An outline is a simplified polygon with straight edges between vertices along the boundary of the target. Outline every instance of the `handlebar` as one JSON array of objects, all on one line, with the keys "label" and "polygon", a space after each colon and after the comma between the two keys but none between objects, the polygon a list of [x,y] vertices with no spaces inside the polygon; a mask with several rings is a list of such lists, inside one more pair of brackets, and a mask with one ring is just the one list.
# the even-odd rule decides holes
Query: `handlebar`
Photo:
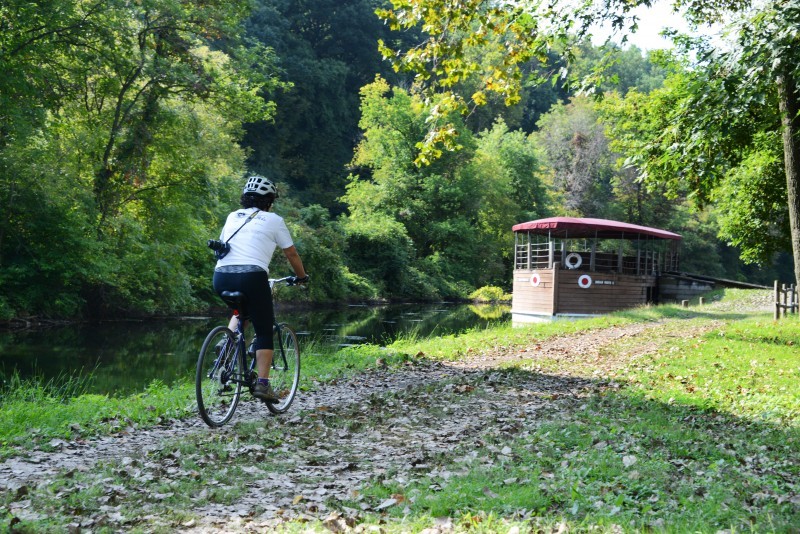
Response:
[{"label": "handlebar", "polygon": [[291,286],[308,283],[310,277],[307,273],[304,279],[296,276],[289,276],[278,279],[269,279],[270,288],[272,289],[277,284],[283,284],[289,286]]}]

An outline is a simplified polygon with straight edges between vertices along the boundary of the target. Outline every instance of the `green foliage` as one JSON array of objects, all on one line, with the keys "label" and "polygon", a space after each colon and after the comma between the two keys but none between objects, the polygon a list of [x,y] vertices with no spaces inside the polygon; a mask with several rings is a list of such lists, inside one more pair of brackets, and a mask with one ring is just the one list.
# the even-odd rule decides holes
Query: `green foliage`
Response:
[{"label": "green foliage", "polygon": [[586,98],[575,98],[568,104],[557,104],[539,120],[536,136],[552,172],[554,186],[564,196],[564,208],[567,213],[573,213],[588,217],[603,217],[611,198],[611,181],[614,171],[613,166],[615,158],[608,148],[608,142],[592,102]]},{"label": "green foliage", "polygon": [[469,166],[469,172],[473,172],[480,184],[478,191],[480,198],[476,225],[482,235],[481,249],[494,252],[489,255],[480,253],[476,260],[481,262],[481,278],[465,278],[473,284],[496,283],[507,278],[506,274],[512,258],[513,246],[513,233],[509,231],[514,224],[548,216],[553,208],[552,196],[543,177],[544,171],[541,157],[533,138],[520,131],[511,131],[500,119],[488,130],[481,132],[477,138],[475,155]]},{"label": "green foliage", "polygon": [[347,285],[347,293],[352,300],[368,300],[373,301],[380,300],[383,296],[379,291],[378,287],[370,280],[358,274],[351,272],[346,266],[342,267],[344,271],[343,275]]},{"label": "green foliage", "polygon": [[592,76],[596,92],[604,95],[613,92],[625,95],[632,89],[647,93],[662,86],[666,75],[666,69],[656,60],[659,51],[649,51],[645,52],[635,46],[630,46],[622,48],[613,43],[608,43],[603,47],[591,46],[591,42],[587,41],[580,44],[573,64],[570,65],[573,79],[582,80]]},{"label": "green foliage", "polygon": [[[443,158],[421,171],[412,163],[417,156],[416,140],[424,129],[424,105],[396,87],[391,93],[387,83],[380,79],[362,90],[363,101],[361,126],[365,131],[365,138],[358,147],[353,163],[364,167],[367,180],[352,175],[344,199],[350,211],[345,224],[347,234],[349,264],[353,270],[379,282],[390,295],[421,296],[426,290],[424,280],[407,268],[417,257],[421,260],[437,253],[450,259],[464,258],[464,250],[476,246],[473,232],[470,239],[463,238],[471,232],[470,222],[477,195],[475,176],[459,173],[462,155]],[[470,265],[463,261],[454,261],[447,271],[448,278],[464,279],[463,272],[452,272]],[[465,142],[471,139],[468,130],[462,128]]]},{"label": "green foliage", "polygon": [[[376,45],[377,39],[388,34],[389,30],[374,14],[377,2],[373,0],[319,0],[315,1],[257,0],[247,24],[247,35],[273,49],[280,58],[280,69],[292,88],[269,92],[277,107],[274,120],[254,122],[248,125],[244,143],[251,151],[248,161],[252,169],[280,182],[289,183],[298,199],[305,204],[320,204],[340,214],[342,208],[335,202],[344,192],[347,174],[346,165],[351,159],[358,138],[359,104],[358,92],[361,87],[371,82],[376,74],[392,75],[390,66],[382,61]],[[409,41],[415,37],[411,34],[398,38]]]},{"label": "green foliage", "polygon": [[[639,114],[634,121],[620,109],[621,98],[615,93],[609,93],[601,103],[585,97],[574,97],[569,103],[556,105],[538,121],[539,131],[533,134],[544,155],[552,176],[554,187],[563,200],[563,212],[580,216],[606,218],[659,227],[669,225],[674,205],[665,201],[663,188],[646,188],[639,178],[636,168],[621,162],[630,148],[626,143],[646,128],[650,119],[644,110],[633,109]],[[625,101],[636,102],[635,97],[643,94],[631,89]],[[669,226],[676,230],[682,227]]]},{"label": "green foliage", "polygon": [[[271,64],[273,57],[265,48],[248,49],[237,42],[247,2],[212,2],[198,4],[154,0],[143,3],[108,2],[91,6],[81,2],[44,2],[34,8],[19,2],[0,11],[3,26],[1,68],[5,73],[0,85],[0,209],[5,215],[0,223],[0,301],[14,313],[53,316],[75,316],[90,313],[171,313],[197,309],[198,255],[210,227],[217,229],[233,178],[242,172],[244,153],[236,144],[242,121],[269,117],[273,107],[257,95],[257,91],[278,86]],[[226,51],[218,48],[224,34]]]},{"label": "green foliage", "polygon": [[347,263],[350,269],[365,279],[371,284],[380,288],[382,294],[404,295],[411,262],[414,256],[413,244],[408,237],[402,224],[386,216],[375,214],[371,217],[352,217],[344,219],[343,224],[347,246]]},{"label": "green foliage", "polygon": [[761,108],[755,117],[739,113],[737,105],[726,101],[725,84],[713,72],[678,70],[669,76],[664,87],[645,96],[636,92],[629,93],[615,115],[621,119],[623,126],[615,129],[615,137],[619,144],[628,145],[629,163],[638,166],[648,183],[665,185],[671,197],[691,193],[701,205],[707,202],[728,168],[737,164],[741,157],[741,147],[748,144],[756,131],[777,126],[777,113],[769,106]]},{"label": "green foliage", "polygon": [[[684,206],[677,210],[672,221],[675,228],[679,228],[682,236],[680,255],[680,271],[734,279],[739,277],[732,271],[727,271],[723,261],[723,251],[724,245],[716,239],[719,228],[718,221],[715,213],[708,210],[699,210]],[[729,264],[732,268],[735,264]]]},{"label": "green foliage", "polygon": [[[773,79],[783,65],[796,66],[793,3],[770,5],[739,22],[739,54],[700,54],[702,68],[686,69],[678,57],[588,46],[582,34],[590,20],[605,18],[624,28],[630,4],[587,4],[563,12],[560,0],[535,17],[522,6],[507,8],[480,0],[459,4],[430,0],[397,1],[389,9],[373,0],[182,2],[159,0],[100,3],[9,0],[0,10],[0,213],[0,319],[20,315],[57,316],[175,313],[197,310],[214,299],[209,282],[212,257],[204,245],[236,202],[245,163],[291,188],[276,208],[287,220],[313,280],[302,299],[335,302],[350,298],[462,298],[484,285],[508,286],[514,223],[559,213],[594,215],[671,228],[686,235],[684,257],[693,271],[745,277],[732,255],[739,249],[746,260],[766,262],[788,246],[789,212],[781,204],[780,154],[776,150],[779,116]],[[698,215],[678,206],[688,197],[720,203],[720,212]],[[604,104],[572,96],[588,76],[605,96]],[[701,20],[712,15],[701,2],[688,2],[689,15]],[[388,55],[400,72],[387,74],[379,54]],[[739,9],[739,2],[715,2],[719,9]],[[289,272],[278,253],[274,269]],[[768,77],[747,65],[767,65]],[[738,249],[717,242],[717,223],[721,237]],[[382,39],[381,52],[369,44]]]},{"label": "green foliage", "polygon": [[[455,135],[457,128],[450,117],[453,112],[465,112],[474,107],[484,105],[493,94],[502,97],[507,105],[520,102],[520,65],[532,59],[543,60],[548,42],[538,30],[537,17],[525,11],[524,7],[497,6],[480,0],[474,0],[457,6],[447,2],[410,0],[393,2],[391,9],[380,9],[376,12],[394,30],[407,30],[419,25],[428,37],[421,43],[409,47],[402,53],[403,44],[379,42],[379,47],[385,58],[390,58],[396,70],[413,74],[422,88],[436,88],[443,89],[438,96],[436,106],[429,108],[429,125],[417,164],[428,164],[440,155],[442,149],[451,149],[453,144],[459,142]],[[472,91],[469,96],[454,88],[465,81],[474,79],[479,83],[460,85]],[[442,62],[436,58],[448,58]]]},{"label": "green foliage", "polygon": [[741,249],[741,257],[746,263],[768,264],[778,252],[791,250],[788,207],[786,201],[786,183],[779,133],[774,131],[755,136],[753,145],[748,149],[740,164],[731,170],[715,192],[714,197],[720,213],[720,236]]},{"label": "green foliage", "polygon": [[[647,94],[632,90],[623,98],[613,94],[606,98],[600,109],[607,122],[613,148],[622,151],[627,158],[623,164],[638,175],[631,205],[647,206],[649,213],[640,211],[648,224],[674,229],[683,235],[681,270],[769,284],[769,275],[762,276],[743,267],[739,258],[748,262],[761,261],[765,269],[774,261],[774,254],[780,250],[787,250],[788,224],[785,205],[785,183],[776,133],[752,135],[749,129],[753,124],[774,123],[774,113],[766,109],[755,123],[746,124],[740,119],[730,121],[725,129],[732,135],[726,140],[717,139],[711,131],[700,133],[695,130],[713,128],[705,123],[692,126],[690,132],[681,132],[691,120],[686,118],[694,90],[703,90],[693,74],[687,73],[675,62],[665,87]],[[756,144],[742,152],[733,142],[744,142],[745,137],[757,140]],[[682,153],[676,150],[686,136],[693,137]],[[690,201],[707,207],[703,210],[680,205]],[[665,194],[672,202],[658,202]],[[699,145],[701,138],[713,146]]]},{"label": "green foliage", "polygon": [[[307,287],[307,292],[299,293],[295,291],[289,291],[291,300],[309,300],[319,302],[340,301],[349,297],[348,282],[342,256],[344,246],[341,237],[342,230],[337,222],[331,220],[327,210],[318,205],[313,205],[301,208],[294,201],[282,197],[275,205],[275,211],[285,218],[305,268],[312,278]],[[276,251],[269,268],[275,277],[292,274],[291,266],[280,251]],[[282,298],[280,293],[276,293],[276,299]]]},{"label": "green foliage", "polygon": [[0,296],[0,320],[8,320],[13,318],[15,314],[14,310],[3,296]]},{"label": "green foliage", "polygon": [[389,295],[421,297],[464,297],[476,287],[490,283],[505,283],[512,247],[511,226],[520,220],[548,213],[551,201],[540,175],[539,157],[531,140],[522,131],[511,132],[502,121],[474,137],[455,114],[452,119],[458,130],[462,151],[444,154],[429,165],[418,169],[413,161],[419,156],[416,141],[425,129],[426,104],[398,88],[390,88],[387,82],[379,79],[362,90],[364,139],[358,148],[353,162],[361,168],[360,174],[351,176],[346,195],[342,199],[350,209],[344,223],[348,238],[348,265],[353,271],[381,281]]},{"label": "green foliage", "polygon": [[[719,2],[672,2],[694,23],[719,22],[725,14],[742,13],[729,29],[735,41],[730,47],[719,49],[701,39],[678,37],[677,41],[688,51],[684,64],[692,67],[672,78],[668,89],[650,99],[647,112],[629,105],[633,117],[643,118],[645,136],[637,136],[629,127],[626,141],[617,136],[618,148],[637,170],[614,178],[592,163],[601,163],[601,136],[593,132],[581,131],[567,143],[560,138],[559,147],[580,146],[585,153],[554,159],[555,149],[550,151],[551,162],[568,161],[576,175],[601,188],[593,190],[575,178],[563,186],[568,210],[595,216],[608,202],[612,186],[628,204],[615,206],[631,220],[648,216],[635,209],[642,191],[636,174],[675,197],[690,193],[700,204],[707,203],[726,175],[753,152],[750,148],[756,132],[776,132],[783,116],[785,162],[793,163],[787,172],[790,227],[795,245],[800,234],[800,204],[798,190],[800,171],[797,143],[792,140],[800,129],[797,92],[798,46],[796,28],[800,15],[796,2],[767,2],[749,10],[750,2],[723,0]],[[654,92],[665,70],[644,71],[638,49],[623,54],[612,46],[600,57],[592,48],[582,48],[582,40],[600,20],[610,22],[615,30],[624,32],[637,26],[630,10],[650,2],[549,2],[546,7],[526,4],[500,6],[480,0],[452,4],[441,0],[398,0],[377,13],[395,30],[422,27],[429,37],[419,45],[406,47],[381,44],[381,49],[398,70],[414,73],[418,89],[430,100],[441,104],[428,112],[433,130],[426,136],[423,149],[426,156],[438,157],[438,147],[455,142],[452,123],[441,116],[456,110],[466,114],[490,101],[485,95],[493,92],[505,97],[507,103],[518,101],[529,60],[538,60],[534,73],[547,65],[560,70],[551,77],[554,84],[569,77],[568,64],[576,65],[584,72],[583,82],[603,91],[618,83],[625,94],[638,85],[640,93]],[[768,236],[769,245],[759,250],[751,236],[731,234],[746,232],[742,225],[725,220],[725,235],[743,246],[746,260],[767,256],[783,239]],[[557,49],[567,61],[560,65],[545,53]],[[794,246],[795,276],[800,281],[800,251]],[[557,168],[555,176],[557,185],[566,177]],[[533,85],[543,83],[542,77],[532,76]],[[620,212],[610,208],[607,216],[619,216]],[[669,59],[663,64],[668,72],[671,67]],[[587,199],[597,200],[597,205],[586,204]]]},{"label": "green foliage", "polygon": [[[795,278],[800,278],[800,252],[796,246],[800,226],[797,188],[800,183],[796,143],[787,141],[800,129],[796,112],[798,101],[795,85],[799,63],[796,28],[800,13],[795,2],[767,2],[734,21],[727,30],[733,39],[729,47],[718,49],[701,40],[688,43],[700,61],[684,60],[691,68],[671,75],[665,88],[645,105],[660,128],[653,128],[634,141],[635,162],[651,183],[665,184],[673,194],[688,190],[700,204],[718,199],[722,213],[722,236],[742,248],[742,257],[749,262],[770,260],[776,250],[788,250],[790,232],[794,236]],[[644,109],[631,107],[635,117],[641,117]],[[776,148],[782,136],[783,159]],[[779,179],[782,171],[786,180]],[[787,192],[785,182],[791,185]],[[782,168],[781,158],[787,166]]]},{"label": "green foliage", "polygon": [[[416,89],[430,99],[437,95],[442,104],[430,110],[431,131],[424,141],[424,154],[436,157],[438,148],[454,141],[450,122],[442,117],[453,110],[467,114],[493,100],[490,95],[501,97],[508,106],[520,101],[523,85],[536,86],[563,84],[571,78],[570,68],[576,65],[583,76],[574,86],[605,89],[612,84],[625,88],[640,85],[645,91],[659,84],[660,71],[642,66],[640,51],[622,52],[615,47],[607,47],[599,55],[585,45],[585,40],[596,24],[610,23],[617,32],[636,28],[636,20],[630,12],[640,5],[649,5],[649,0],[622,3],[613,1],[576,3],[558,0],[543,5],[526,3],[498,5],[482,0],[454,3],[441,0],[393,0],[391,8],[379,9],[377,13],[393,30],[400,31],[419,28],[425,32],[426,40],[413,44],[380,42],[380,49],[396,70],[415,75]],[[690,14],[703,18],[709,16],[701,2],[689,2],[686,6]],[[736,9],[740,2],[721,2],[725,9]]]}]

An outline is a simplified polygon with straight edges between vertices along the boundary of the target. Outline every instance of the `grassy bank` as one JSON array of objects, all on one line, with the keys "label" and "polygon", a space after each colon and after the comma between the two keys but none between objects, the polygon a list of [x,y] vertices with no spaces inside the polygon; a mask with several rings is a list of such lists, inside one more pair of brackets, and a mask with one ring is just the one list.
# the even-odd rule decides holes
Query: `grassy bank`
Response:
[{"label": "grassy bank", "polygon": [[26,450],[34,448],[53,449],[52,441],[65,440],[103,435],[161,424],[186,416],[195,410],[191,400],[194,393],[194,385],[186,381],[168,385],[155,381],[141,393],[124,397],[80,393],[72,395],[63,391],[63,384],[44,383],[36,380],[12,380],[3,394],[0,410],[0,458],[21,454]]},{"label": "grassy bank", "polygon": [[[425,360],[455,361],[477,354],[511,354],[497,367],[439,376],[427,371],[401,388],[384,390],[279,419],[236,423],[219,432],[198,431],[164,443],[142,457],[108,461],[90,472],[67,472],[19,495],[1,494],[3,507],[25,498],[38,513],[17,525],[31,531],[60,531],[80,517],[96,531],[163,531],[199,527],[210,512],[230,531],[240,531],[275,504],[289,520],[277,526],[287,531],[345,531],[419,532],[425,529],[478,532],[765,532],[794,532],[800,522],[800,369],[796,354],[800,333],[796,318],[775,323],[769,314],[743,312],[748,292],[729,292],[720,303],[700,308],[653,307],[590,320],[554,323],[525,328],[499,327],[435,339],[406,339],[385,347],[356,347],[325,355],[307,351],[304,388],[313,388],[316,381],[364,380],[361,370],[373,367],[406,368]],[[411,461],[397,450],[398,461],[376,460],[371,451],[393,441],[413,451]],[[564,336],[566,343],[587,343],[570,351],[539,349],[555,336]],[[363,474],[356,491],[334,491],[353,474]],[[265,492],[254,491],[253,479],[268,481]],[[227,515],[238,506],[248,510],[235,521]],[[130,404],[143,403],[145,396],[122,399]],[[605,332],[627,332],[595,342]],[[271,530],[275,522],[250,527]],[[313,473],[330,468],[326,479]],[[62,405],[80,404],[81,396]]]}]

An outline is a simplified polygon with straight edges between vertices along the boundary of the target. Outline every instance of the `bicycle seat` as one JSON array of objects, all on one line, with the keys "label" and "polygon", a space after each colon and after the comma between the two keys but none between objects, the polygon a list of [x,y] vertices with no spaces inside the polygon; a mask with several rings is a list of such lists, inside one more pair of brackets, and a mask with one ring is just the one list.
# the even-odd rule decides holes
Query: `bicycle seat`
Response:
[{"label": "bicycle seat", "polygon": [[219,295],[225,303],[231,308],[238,311],[239,315],[244,316],[246,315],[246,309],[247,299],[246,294],[239,291],[224,291]]}]

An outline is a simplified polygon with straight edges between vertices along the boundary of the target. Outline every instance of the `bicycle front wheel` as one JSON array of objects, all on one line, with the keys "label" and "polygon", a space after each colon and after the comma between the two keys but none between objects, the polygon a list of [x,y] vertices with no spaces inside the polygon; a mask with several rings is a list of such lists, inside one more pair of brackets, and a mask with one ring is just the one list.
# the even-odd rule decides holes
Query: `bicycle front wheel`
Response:
[{"label": "bicycle front wheel", "polygon": [[269,378],[271,386],[279,398],[279,402],[267,403],[268,410],[276,414],[283,413],[289,408],[295,397],[298,389],[300,376],[300,352],[295,332],[285,324],[281,324],[274,329],[274,354]]},{"label": "bicycle front wheel", "polygon": [[196,376],[196,393],[198,409],[202,419],[211,427],[220,427],[229,421],[233,415],[238,404],[241,395],[243,370],[235,336],[226,326],[218,326],[210,332],[203,343],[197,363]]}]

